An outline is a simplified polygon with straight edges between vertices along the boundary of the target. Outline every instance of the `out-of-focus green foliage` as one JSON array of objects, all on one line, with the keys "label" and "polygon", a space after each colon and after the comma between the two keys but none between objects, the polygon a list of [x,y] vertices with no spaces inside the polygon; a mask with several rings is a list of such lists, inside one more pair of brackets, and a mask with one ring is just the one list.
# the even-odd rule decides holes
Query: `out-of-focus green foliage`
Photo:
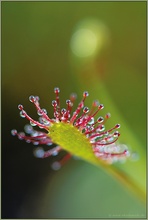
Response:
[{"label": "out-of-focus green foliage", "polygon": [[[2,2],[2,94],[4,98],[5,115],[13,118],[11,128],[16,127],[23,128],[25,122],[19,118],[16,107],[21,101],[28,113],[31,113],[35,118],[36,116],[32,106],[28,105],[28,96],[32,94],[40,96],[42,106],[48,109],[49,115],[52,115],[51,101],[53,98],[53,87],[58,86],[61,90],[61,103],[64,107],[66,99],[71,92],[77,92],[79,96],[82,94],[83,90],[89,90],[90,96],[87,102],[89,106],[92,100],[98,98],[105,106],[104,112],[111,112],[112,116],[110,120],[109,125],[122,122],[116,120],[120,118],[124,124],[123,129],[121,123],[121,134],[120,141],[128,145],[133,149],[140,149],[139,154],[139,162],[132,162],[140,164],[135,170],[133,165],[128,167],[128,163],[123,165],[141,185],[145,185],[145,165],[146,143],[146,2]],[[95,218],[141,218],[145,217],[146,209],[144,205],[121,186],[110,176],[103,172],[102,170],[80,161],[72,161],[52,176],[43,179],[43,184],[35,188],[31,185],[27,197],[23,199],[21,207],[16,215],[20,218]],[[71,40],[76,28],[86,19],[94,19],[102,24],[107,28],[108,34],[107,46],[101,48],[100,52],[95,51],[95,56],[91,57],[79,58],[73,54],[70,45]],[[6,132],[8,128],[6,123],[3,128]],[[42,165],[40,169],[49,169]],[[17,147],[21,149],[21,141]],[[136,148],[134,142],[139,146]],[[133,146],[131,140],[132,134]]]}]

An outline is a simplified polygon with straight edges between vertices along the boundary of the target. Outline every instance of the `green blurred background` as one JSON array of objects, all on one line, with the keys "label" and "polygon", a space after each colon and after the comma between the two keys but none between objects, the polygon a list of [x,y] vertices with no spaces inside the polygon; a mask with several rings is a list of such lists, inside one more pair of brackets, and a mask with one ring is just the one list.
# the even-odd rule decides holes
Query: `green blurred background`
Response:
[{"label": "green blurred background", "polygon": [[[49,116],[53,114],[51,102],[54,98],[53,89],[56,85],[61,89],[61,102],[64,108],[65,102],[71,92],[76,92],[80,98],[84,89],[89,90],[90,96],[86,104],[90,105],[92,100],[98,99],[105,104],[105,112],[111,111],[110,102],[119,113],[126,126],[122,129],[121,141],[133,148],[128,138],[127,129],[131,131],[136,141],[138,141],[141,154],[139,160],[145,161],[146,147],[146,2],[2,2],[2,122],[2,218],[144,218],[146,214],[146,207],[114,179],[102,170],[83,161],[71,159],[62,169],[57,172],[51,170],[50,165],[56,158],[49,158],[42,160],[34,158],[32,152],[34,147],[11,136],[10,132],[14,127],[19,131],[23,130],[26,120],[19,118],[18,104],[23,104],[27,112],[37,120],[37,116],[33,105],[27,100],[30,95],[40,95],[40,104],[48,110]],[[87,57],[77,56],[72,49],[72,37],[81,26],[93,25],[93,21],[95,25],[93,31],[99,33],[103,40],[93,54]],[[111,112],[113,118],[109,119],[111,124],[120,123],[115,112]],[[81,48],[87,51],[89,44],[86,39],[86,48]],[[137,175],[134,168],[132,174]],[[144,182],[145,178],[139,181]]]}]

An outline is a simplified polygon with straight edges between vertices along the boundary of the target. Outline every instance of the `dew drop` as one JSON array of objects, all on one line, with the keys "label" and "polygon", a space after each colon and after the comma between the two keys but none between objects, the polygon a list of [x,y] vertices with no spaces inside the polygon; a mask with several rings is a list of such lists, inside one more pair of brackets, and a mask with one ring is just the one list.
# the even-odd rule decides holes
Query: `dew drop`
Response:
[{"label": "dew drop", "polygon": [[101,103],[99,106],[99,109],[103,109],[104,107],[103,103],[102,105]]},{"label": "dew drop", "polygon": [[18,107],[19,110],[23,110],[23,105],[19,104]]},{"label": "dew drop", "polygon": [[55,100],[52,101],[52,106],[55,107],[57,106],[57,101]]},{"label": "dew drop", "polygon": [[[130,152],[127,150],[125,150],[124,153],[126,156],[127,157],[131,156],[130,155]],[[139,159],[139,155],[138,154],[134,156],[137,156],[133,159],[135,160],[138,160]],[[137,157],[137,158],[136,159],[136,157]]]},{"label": "dew drop", "polygon": [[71,104],[71,101],[70,100],[66,100],[66,104],[69,105]]},{"label": "dew drop", "polygon": [[111,142],[115,139],[111,136],[109,137],[107,137],[107,141]]},{"label": "dew drop", "polygon": [[53,170],[59,170],[61,168],[61,164],[60,163],[56,161],[57,162],[54,162],[51,166]]},{"label": "dew drop", "polygon": [[25,116],[25,111],[23,110],[21,111],[20,112],[20,116],[23,118],[25,118],[26,114]]},{"label": "dew drop", "polygon": [[77,98],[77,94],[75,93],[73,93],[70,95],[70,99],[73,101]]},{"label": "dew drop", "polygon": [[29,101],[33,103],[33,102],[37,101],[36,100],[35,96],[31,95],[30,97],[29,95]]},{"label": "dew drop", "polygon": [[57,156],[58,155],[58,151],[54,150],[52,153],[52,156]]},{"label": "dew drop", "polygon": [[12,129],[14,130],[11,130],[11,133],[14,137],[17,133],[17,130],[16,129]]},{"label": "dew drop", "polygon": [[25,136],[25,133],[23,132],[19,132],[18,134],[23,137]]},{"label": "dew drop", "polygon": [[56,118],[60,115],[59,114],[56,110],[54,113],[54,117]]},{"label": "dew drop", "polygon": [[107,153],[112,153],[112,149],[111,145],[109,146],[104,146],[104,152]]},{"label": "dew drop", "polygon": [[32,143],[34,144],[32,145],[38,145],[40,143],[36,141]]},{"label": "dew drop", "polygon": [[35,96],[35,100],[38,101],[40,100],[39,96]]},{"label": "dew drop", "polygon": [[35,157],[39,158],[43,158],[44,154],[44,152],[43,148],[39,147],[38,148],[33,151],[35,152],[33,152]]},{"label": "dew drop", "polygon": [[41,116],[43,115],[43,112],[40,108],[37,112],[38,115]]},{"label": "dew drop", "polygon": [[108,136],[109,134],[109,132],[107,131],[103,133],[105,134],[103,135]]},{"label": "dew drop", "polygon": [[104,154],[100,152],[99,154],[99,152],[95,152],[95,156],[98,157],[98,158],[103,156]]},{"label": "dew drop", "polygon": [[106,140],[102,139],[100,142],[100,144],[106,144]]},{"label": "dew drop", "polygon": [[98,100],[94,100],[92,104],[95,108],[96,107],[99,105],[99,101]]},{"label": "dew drop", "polygon": [[50,142],[45,145],[50,146],[54,143]]},{"label": "dew drop", "polygon": [[43,124],[48,126],[49,124],[50,126],[50,122],[43,117],[42,118],[42,122]]},{"label": "dew drop", "polygon": [[104,120],[104,118],[100,116],[97,120],[98,123],[102,123]]},{"label": "dew drop", "polygon": [[94,124],[94,117],[91,117],[91,118],[88,123],[90,125]]},{"label": "dew drop", "polygon": [[30,122],[31,127],[32,126],[36,126],[36,124],[31,121]]},{"label": "dew drop", "polygon": [[89,111],[89,108],[88,107],[84,107],[83,110],[83,111],[86,115]]},{"label": "dew drop", "polygon": [[43,117],[39,117],[39,121],[42,125],[44,122],[43,121]]},{"label": "dew drop", "polygon": [[111,117],[111,114],[109,113],[108,112],[105,116],[107,119]]},{"label": "dew drop", "polygon": [[120,124],[115,124],[117,125],[114,127],[119,128],[121,127]]},{"label": "dew drop", "polygon": [[33,129],[31,125],[25,125],[24,129],[27,134],[31,134],[33,131]]},{"label": "dew drop", "polygon": [[88,97],[89,95],[90,94],[86,91],[83,92],[83,97]]},{"label": "dew drop", "polygon": [[120,135],[121,134],[117,131],[114,132],[114,137],[119,137]]},{"label": "dew drop", "polygon": [[22,140],[24,139],[25,133],[24,132],[20,132],[19,134],[18,132],[18,137],[21,141]]},{"label": "dew drop", "polygon": [[105,130],[105,126],[104,125],[100,125],[98,129],[100,131],[101,131]]},{"label": "dew drop", "polygon": [[31,143],[31,140],[28,139],[27,141],[26,139],[26,143]]},{"label": "dew drop", "polygon": [[39,132],[35,131],[30,135],[33,137],[35,137],[39,135]]},{"label": "dew drop", "polygon": [[61,110],[61,114],[63,114],[63,115],[67,112],[66,109],[62,108]]},{"label": "dew drop", "polygon": [[44,114],[47,114],[47,110],[43,108],[42,110]]},{"label": "dew drop", "polygon": [[60,90],[57,86],[56,88],[55,86],[54,91],[56,94],[60,93]]}]

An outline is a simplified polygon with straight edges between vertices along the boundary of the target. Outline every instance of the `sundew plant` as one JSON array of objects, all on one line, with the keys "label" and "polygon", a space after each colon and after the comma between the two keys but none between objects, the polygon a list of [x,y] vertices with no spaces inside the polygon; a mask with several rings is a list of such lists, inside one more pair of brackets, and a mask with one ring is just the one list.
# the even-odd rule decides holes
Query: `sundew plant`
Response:
[{"label": "sundew plant", "polygon": [[[102,117],[99,113],[104,107],[104,105],[98,102],[100,101],[94,100],[90,109],[85,105],[85,101],[89,93],[86,91],[83,92],[83,96],[77,107],[72,111],[76,97],[77,97],[75,93],[71,94],[69,99],[66,100],[66,108],[60,108],[60,100],[59,96],[60,90],[57,86],[54,90],[55,94],[55,100],[52,101],[53,111],[53,117],[49,117],[46,109],[40,107],[39,101],[39,97],[31,95],[29,98],[30,102],[34,104],[36,108],[39,119],[38,121],[31,118],[24,109],[22,104],[17,105],[20,112],[20,116],[27,119],[30,123],[30,124],[25,125],[25,132],[18,132],[14,128],[11,132],[13,136],[17,135],[20,140],[24,140],[28,143],[32,143],[37,146],[38,145],[42,145],[34,148],[34,155],[38,158],[44,158],[57,155],[63,150],[67,152],[64,157],[52,163],[52,168],[57,171],[63,164],[73,156],[80,158],[86,161],[95,165],[101,166],[110,172],[115,176],[122,182],[131,189],[135,191],[140,197],[143,197],[143,193],[130,178],[120,171],[114,167],[112,167],[112,164],[118,162],[126,162],[126,159],[130,159],[132,153],[128,149],[127,145],[116,143],[120,135],[118,129],[120,128],[120,124],[115,124],[111,129],[105,129],[105,125],[110,117],[111,117],[111,113],[107,113]],[[49,146],[49,150],[44,151],[43,145]],[[33,129],[36,125],[39,129],[37,130]],[[53,147],[53,144],[56,144],[56,147]],[[100,115],[97,117],[98,113]]]},{"label": "sundew plant", "polygon": [[[37,114],[40,116],[38,121],[36,121],[29,116],[24,109],[22,105],[18,105],[20,112],[20,116],[29,120],[31,125],[25,125],[25,132],[30,136],[26,136],[23,132],[18,133],[16,130],[12,130],[12,135],[17,135],[19,139],[24,139],[28,143],[32,143],[35,145],[49,145],[49,150],[45,151],[40,147],[35,149],[34,153],[36,157],[43,158],[51,156],[57,154],[62,150],[66,150],[68,152],[64,158],[70,158],[70,156],[74,155],[94,164],[104,163],[108,164],[125,159],[131,155],[125,145],[115,144],[121,134],[116,130],[121,127],[118,123],[108,130],[105,129],[105,124],[110,117],[110,113],[107,113],[104,117],[100,116],[95,120],[95,116],[105,107],[97,101],[93,101],[92,107],[90,110],[85,104],[85,98],[89,95],[87,91],[83,92],[83,97],[76,109],[72,112],[73,105],[76,98],[76,94],[71,94],[69,99],[66,100],[66,108],[60,108],[60,102],[59,95],[60,89],[55,87],[54,91],[56,95],[56,100],[52,100],[52,104],[54,111],[54,115],[52,118],[48,117],[46,109],[41,109],[38,96],[30,96],[29,99],[35,106],[37,110]],[[61,161],[54,163],[53,167],[56,169],[61,166]],[[38,126],[40,128],[45,130],[47,132],[38,131],[33,129],[34,126]],[[52,148],[53,143],[57,145],[56,147]],[[62,158],[62,162],[64,161]]]}]

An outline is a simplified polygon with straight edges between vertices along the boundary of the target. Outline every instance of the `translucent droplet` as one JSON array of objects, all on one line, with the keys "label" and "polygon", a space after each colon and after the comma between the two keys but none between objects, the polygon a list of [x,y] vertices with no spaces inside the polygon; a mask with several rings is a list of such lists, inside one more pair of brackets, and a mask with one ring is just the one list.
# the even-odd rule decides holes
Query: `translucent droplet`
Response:
[{"label": "translucent droplet", "polygon": [[119,137],[120,135],[121,134],[117,131],[114,132],[114,137]]},{"label": "translucent droplet", "polygon": [[86,91],[83,92],[83,97],[85,97],[89,96],[89,93]]},{"label": "translucent droplet", "polygon": [[99,146],[99,152],[101,153],[105,152],[104,147],[105,146]]},{"label": "translucent droplet", "polygon": [[57,95],[60,91],[61,90],[57,87],[56,88],[55,86],[54,91]]},{"label": "translucent droplet", "polygon": [[54,117],[56,118],[60,115],[59,114],[56,110],[54,113]]},{"label": "translucent droplet", "polygon": [[115,124],[117,125],[114,127],[119,128],[121,127],[120,124]]},{"label": "translucent droplet", "polygon": [[52,106],[55,107],[57,106],[57,101],[55,100],[52,101]]},{"label": "translucent droplet", "polygon": [[103,133],[105,134],[103,135],[108,136],[109,134],[109,132],[107,131]]},{"label": "translucent droplet", "polygon": [[103,109],[104,107],[103,103],[102,105],[101,103],[99,106],[99,109]]},{"label": "translucent droplet", "polygon": [[18,132],[18,137],[21,141],[22,140],[24,139],[25,133],[24,132],[20,132],[19,134]]},{"label": "translucent droplet", "polygon": [[83,111],[86,115],[89,111],[89,108],[88,107],[84,107],[83,110]]},{"label": "translucent droplet", "polygon": [[50,122],[43,117],[42,118],[42,122],[43,124],[48,126],[49,124],[50,126]]},{"label": "translucent droplet", "polygon": [[71,101],[70,100],[66,100],[66,104],[69,105],[71,104]]},{"label": "translucent droplet", "polygon": [[21,111],[20,112],[20,116],[23,118],[25,118],[26,114],[25,116],[25,111],[23,110]]},{"label": "translucent droplet", "polygon": [[35,96],[35,100],[38,101],[40,100],[39,96]]},{"label": "translucent droplet", "polygon": [[[124,152],[127,158],[128,157],[130,156],[130,152],[128,150],[124,150],[126,151]],[[139,159],[139,155],[138,154],[135,156],[138,156],[134,158],[134,160],[138,160]]]},{"label": "translucent droplet", "polygon": [[99,101],[98,100],[94,100],[92,104],[95,108],[96,107],[99,105]]},{"label": "translucent droplet", "polygon": [[42,108],[43,113],[47,114],[47,110],[43,108],[43,110]]},{"label": "translucent droplet", "polygon": [[26,143],[31,143],[31,140],[28,139],[27,141],[26,139]]},{"label": "translucent droplet", "polygon": [[45,145],[50,146],[53,144],[53,143],[50,142]]},{"label": "translucent droplet", "polygon": [[116,146],[118,146],[118,151],[123,152],[126,150],[128,150],[128,147],[124,144],[120,144]]},{"label": "translucent droplet", "polygon": [[29,95],[29,101],[33,103],[33,102],[37,101],[36,100],[35,96],[31,95],[30,97]]},{"label": "translucent droplet", "polygon": [[38,121],[42,124],[43,124],[43,120],[42,117],[39,117]]},{"label": "translucent droplet", "polygon": [[34,150],[34,156],[38,158],[43,158],[44,154],[44,152],[43,148],[40,147]]},{"label": "translucent droplet", "polygon": [[11,130],[11,133],[14,137],[17,133],[17,130],[16,129],[12,129],[14,130]]},{"label": "translucent droplet", "polygon": [[106,144],[106,139],[105,141],[104,139],[100,141],[100,144]]},{"label": "translucent droplet", "polygon": [[23,105],[19,104],[18,107],[19,110],[23,110]]},{"label": "translucent droplet", "polygon": [[61,164],[60,163],[56,161],[57,162],[54,162],[51,166],[53,170],[59,170],[61,168]]},{"label": "translucent droplet", "polygon": [[111,114],[109,113],[108,112],[105,116],[107,119],[111,117]]},{"label": "translucent droplet", "polygon": [[52,156],[57,156],[58,155],[58,151],[54,150],[56,151],[53,151]]},{"label": "translucent droplet", "polygon": [[26,135],[24,134],[26,133],[22,132],[17,133],[23,137]]},{"label": "translucent droplet", "polygon": [[76,99],[77,98],[77,94],[76,93],[72,93],[70,96],[70,98],[72,101]]},{"label": "translucent droplet", "polygon": [[31,125],[25,125],[24,129],[27,134],[31,134],[33,131],[33,129]]},{"label": "translucent droplet", "polygon": [[35,137],[39,135],[39,132],[35,131],[30,135],[33,137]]},{"label": "translucent droplet", "polygon": [[101,136],[97,136],[93,138],[92,138],[90,142],[90,143],[94,143],[98,141],[99,141],[100,137]]},{"label": "translucent droplet", "polygon": [[91,118],[88,123],[90,125],[94,124],[94,117],[91,117]]},{"label": "translucent droplet", "polygon": [[104,152],[107,153],[112,153],[112,147],[111,146],[107,147],[109,146],[104,146]]},{"label": "translucent droplet", "polygon": [[34,144],[32,145],[38,145],[40,143],[36,141],[32,143]]},{"label": "translucent droplet", "polygon": [[107,138],[108,143],[109,142],[111,142],[115,139],[112,137],[113,136]]},{"label": "translucent droplet", "polygon": [[30,122],[31,127],[32,126],[36,126],[36,124],[31,121]]},{"label": "translucent droplet", "polygon": [[100,152],[95,152],[96,157],[98,157],[98,158],[103,156],[105,154]]},{"label": "translucent droplet", "polygon": [[67,112],[66,109],[62,108],[61,110],[61,114],[65,114]]},{"label": "translucent droplet", "polygon": [[105,130],[105,126],[104,125],[100,125],[102,126],[98,126],[100,127],[96,130],[101,131]]},{"label": "translucent droplet", "polygon": [[99,122],[97,123],[102,123],[104,120],[104,118],[100,116],[97,120]]},{"label": "translucent droplet", "polygon": [[37,112],[38,115],[41,116],[43,115],[43,112],[40,108]]}]

